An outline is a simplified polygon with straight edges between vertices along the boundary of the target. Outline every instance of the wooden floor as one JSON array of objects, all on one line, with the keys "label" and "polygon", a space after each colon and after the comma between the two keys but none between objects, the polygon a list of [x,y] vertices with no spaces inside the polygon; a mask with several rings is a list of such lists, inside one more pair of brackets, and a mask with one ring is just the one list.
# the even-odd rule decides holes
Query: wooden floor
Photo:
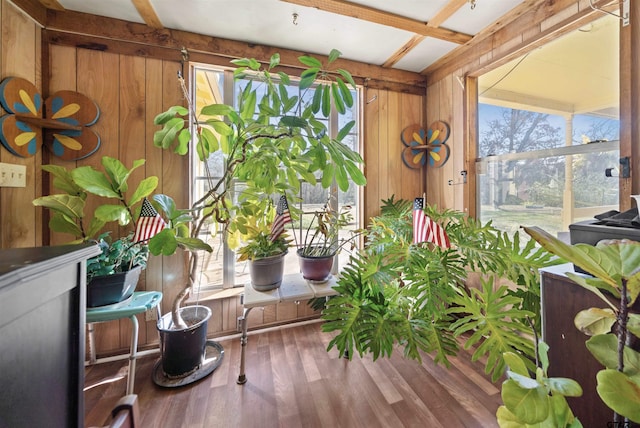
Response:
[{"label": "wooden floor", "polygon": [[[497,427],[495,413],[501,402],[499,386],[492,384],[484,374],[482,365],[471,362],[468,352],[462,350],[449,369],[435,363],[426,355],[421,363],[404,359],[400,350],[391,357],[373,362],[370,356],[355,356],[351,361],[339,357],[336,350],[325,351],[332,334],[321,332],[320,322],[250,334],[247,347],[247,383],[241,386],[236,383],[239,367],[240,339],[220,341],[225,350],[222,364],[209,376],[196,383],[178,388],[161,388],[152,383],[152,370],[159,356],[146,356],[138,360],[135,383],[142,415],[142,427],[204,427],[332,427]],[[127,365],[125,361],[103,363],[86,368],[85,413],[85,426],[101,426],[108,422],[109,412],[117,400],[125,393]]]}]

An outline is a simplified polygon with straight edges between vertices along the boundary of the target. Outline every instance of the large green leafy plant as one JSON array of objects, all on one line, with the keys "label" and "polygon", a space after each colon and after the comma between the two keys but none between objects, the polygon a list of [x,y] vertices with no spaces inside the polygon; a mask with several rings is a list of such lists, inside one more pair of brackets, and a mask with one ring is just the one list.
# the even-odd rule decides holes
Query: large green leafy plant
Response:
[{"label": "large green leafy plant", "polygon": [[[425,208],[425,213],[445,228],[452,244],[451,249],[442,249],[432,244],[412,244],[412,202],[403,200],[394,201],[393,197],[383,203],[380,216],[371,219],[365,238],[365,248],[354,256],[341,273],[337,286],[338,296],[328,302],[322,316],[325,321],[323,330],[338,332],[329,345],[352,357],[354,350],[361,354],[371,353],[374,358],[389,356],[397,343],[403,347],[405,356],[420,360],[422,351],[432,354],[436,362],[448,364],[447,357],[456,354],[459,349],[458,337],[466,336],[465,347],[478,345],[473,355],[475,361],[486,355],[486,370],[497,380],[505,371],[503,352],[511,352],[525,356],[529,366],[533,370],[533,341],[526,333],[530,331],[527,318],[535,320],[539,303],[538,268],[553,263],[549,254],[530,241],[522,246],[518,234],[512,239],[489,224],[482,224],[454,210],[440,211],[430,205]],[[481,290],[464,286],[470,272],[479,272],[485,276]],[[493,286],[496,278],[509,278],[514,287]]]},{"label": "large green leafy plant", "polygon": [[[236,80],[241,79],[237,106],[214,103],[195,111],[193,106],[173,106],[156,116],[155,123],[163,127],[154,134],[154,145],[184,156],[193,148],[201,162],[206,162],[214,154],[221,155],[224,165],[222,173],[216,179],[209,175],[205,194],[191,206],[191,213],[196,218],[190,236],[197,236],[207,228],[212,233],[221,226],[224,238],[235,237],[229,244],[233,249],[250,238],[256,213],[266,212],[272,204],[273,195],[286,195],[289,201],[295,201],[302,180],[313,185],[319,183],[326,189],[335,181],[340,189],[347,190],[350,181],[360,186],[367,183],[361,169],[362,157],[341,142],[355,125],[355,121],[348,121],[332,139],[325,120],[334,104],[341,114],[354,104],[350,87],[355,89],[355,83],[350,73],[343,69],[328,69],[341,54],[333,49],[329,56],[326,65],[312,56],[301,56],[300,95],[289,93],[290,76],[279,70],[280,56],[274,53],[268,64],[246,58],[231,61],[237,68],[234,72]],[[176,296],[173,313],[175,325],[178,308],[191,289],[188,285]],[[191,253],[190,278],[195,277],[197,253]],[[238,182],[242,183],[242,190],[234,191]],[[312,97],[304,96],[310,91],[314,91]],[[185,99],[190,100],[190,95],[185,91]]]},{"label": "large green leafy plant", "polygon": [[592,276],[586,276],[568,272],[567,276],[577,284],[593,293],[603,301],[605,308],[591,308],[576,314],[575,323],[577,327],[591,337],[586,343],[589,350],[605,368],[597,374],[597,392],[605,404],[614,411],[614,425],[619,426],[627,426],[629,420],[640,423],[640,354],[629,345],[640,338],[640,314],[629,312],[640,296],[640,243],[626,240],[603,241],[595,246],[584,244],[567,245],[538,227],[532,227],[523,229],[550,252],[578,266]]},{"label": "large green leafy plant", "polygon": [[[247,233],[251,217],[257,212],[265,212],[274,194],[286,194],[288,201],[295,201],[302,180],[313,185],[319,182],[325,189],[335,181],[341,190],[347,190],[350,180],[359,186],[367,183],[360,168],[362,157],[341,142],[355,125],[355,121],[349,121],[339,130],[335,138],[330,138],[326,122],[321,117],[328,117],[333,103],[341,114],[354,104],[350,87],[355,90],[355,83],[350,73],[342,68],[331,71],[316,58],[302,55],[299,60],[304,67],[299,84],[300,94],[289,94],[291,79],[287,74],[277,71],[280,60],[279,54],[274,54],[266,66],[254,59],[238,59],[231,62],[239,67],[234,71],[235,79],[242,79],[237,107],[218,103],[205,106],[197,112],[181,106],[174,106],[155,117],[155,123],[163,126],[154,136],[155,145],[182,155],[187,154],[191,140],[201,162],[205,162],[215,152],[221,153],[225,164],[223,174],[211,183],[207,192],[193,207],[202,225],[213,219],[213,224],[222,226],[226,231]],[[243,188],[237,195],[233,194],[233,182],[243,182]],[[334,49],[329,56],[327,67],[341,55]],[[309,91],[313,91],[313,97],[304,96]]]},{"label": "large green leafy plant", "polygon": [[[82,166],[69,170],[63,167],[54,165],[46,165],[42,168],[53,176],[53,186],[63,193],[48,195],[33,200],[33,205],[45,207],[51,211],[49,226],[52,231],[72,235],[72,243],[97,240],[102,250],[101,254],[87,262],[88,279],[94,276],[123,272],[136,265],[146,266],[148,254],[161,255],[170,255],[175,253],[178,248],[194,251],[203,250],[212,251],[211,247],[196,236],[189,236],[189,224],[194,220],[189,210],[177,209],[172,198],[162,194],[153,195],[152,199],[163,215],[168,227],[154,236],[147,242],[133,242],[133,223],[138,217],[142,200],[151,196],[158,184],[158,177],[152,176],[143,179],[135,186],[130,186],[129,180],[134,170],[144,165],[145,160],[136,160],[130,169],[117,159],[106,156],[101,158],[102,172],[90,166]],[[113,238],[108,234],[97,235],[105,226],[115,223],[130,230],[121,238]],[[91,206],[95,206],[94,211],[89,211]]]}]

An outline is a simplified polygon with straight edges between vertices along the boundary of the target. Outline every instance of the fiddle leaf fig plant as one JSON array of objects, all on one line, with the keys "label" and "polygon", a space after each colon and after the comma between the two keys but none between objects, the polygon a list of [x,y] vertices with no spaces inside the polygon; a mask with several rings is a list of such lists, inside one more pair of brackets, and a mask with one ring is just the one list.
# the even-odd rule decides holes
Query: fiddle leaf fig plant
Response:
[{"label": "fiddle leaf fig plant", "polygon": [[539,342],[538,346],[539,366],[536,367],[534,377],[530,373],[527,363],[521,356],[509,352],[504,354],[504,359],[509,368],[507,371],[508,379],[503,383],[502,390],[503,405],[498,408],[497,413],[498,424],[502,427],[531,426],[566,427],[577,428],[582,426],[569,407],[565,397],[578,397],[582,395],[582,389],[578,383],[572,379],[555,377],[550,379],[547,374],[549,365],[548,354],[548,345],[544,342]]},{"label": "fiddle leaf fig plant", "polygon": [[605,404],[614,411],[613,420],[615,426],[627,426],[629,421],[640,422],[640,354],[628,345],[633,342],[632,337],[640,338],[640,314],[629,312],[636,302],[640,293],[640,243],[628,240],[604,240],[594,246],[583,244],[568,245],[538,227],[525,227],[524,231],[549,251],[576,265],[592,276],[588,277],[567,271],[567,276],[579,285],[598,296],[607,307],[603,309],[593,308],[581,311],[575,318],[576,327],[591,337],[587,342],[587,348],[605,368],[597,374],[597,392]]}]

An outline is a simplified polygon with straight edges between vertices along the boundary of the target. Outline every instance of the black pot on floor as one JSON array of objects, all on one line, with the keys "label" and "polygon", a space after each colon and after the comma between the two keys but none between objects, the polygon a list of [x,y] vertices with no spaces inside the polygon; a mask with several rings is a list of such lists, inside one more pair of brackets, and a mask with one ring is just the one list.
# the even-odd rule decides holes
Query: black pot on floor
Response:
[{"label": "black pot on floor", "polygon": [[186,329],[175,329],[171,317],[171,313],[164,314],[158,322],[157,327],[160,334],[161,356],[162,370],[167,378],[178,378],[187,376],[196,371],[204,361],[208,321],[211,316],[210,308],[200,305],[196,306],[188,306],[180,309],[181,316],[188,326]]}]

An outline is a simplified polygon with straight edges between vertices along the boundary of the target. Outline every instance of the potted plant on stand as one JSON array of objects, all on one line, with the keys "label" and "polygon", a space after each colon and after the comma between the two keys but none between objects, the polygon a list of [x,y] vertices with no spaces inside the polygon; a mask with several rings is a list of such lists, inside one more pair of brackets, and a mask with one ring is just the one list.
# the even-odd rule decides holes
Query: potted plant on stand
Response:
[{"label": "potted plant on stand", "polygon": [[329,201],[321,209],[314,212],[311,221],[303,233],[301,244],[297,251],[301,271],[304,278],[311,281],[320,282],[326,282],[331,274],[335,257],[342,248],[349,243],[353,244],[353,240],[358,236],[359,232],[353,232],[349,239],[339,238],[340,231],[350,224],[353,219],[350,206],[344,206],[338,211],[331,208]]},{"label": "potted plant on stand", "polygon": [[[133,293],[141,271],[146,267],[149,252],[147,242],[135,242],[133,230],[123,237],[113,239],[108,232],[97,235],[107,225],[117,221],[120,226],[129,226],[137,216],[141,202],[154,191],[158,183],[157,177],[147,177],[140,182],[127,197],[129,188],[128,179],[133,171],[144,164],[144,160],[135,160],[130,170],[117,159],[105,156],[101,159],[104,172],[88,166],[68,170],[60,166],[46,165],[42,168],[53,176],[53,186],[63,192],[38,198],[33,201],[33,205],[45,207],[52,212],[49,224],[51,231],[73,235],[72,244],[93,240],[97,241],[103,253],[87,261],[87,307],[94,307],[117,303],[128,298]],[[115,204],[107,203],[97,206],[93,214],[85,213],[89,195],[117,201]]]},{"label": "potted plant on stand", "polygon": [[[318,59],[308,56],[301,56],[301,91],[316,91],[312,98],[291,94],[288,89],[290,77],[282,72],[275,74],[281,58],[275,53],[266,66],[254,59],[239,59],[231,62],[237,66],[235,79],[243,79],[236,108],[218,103],[205,106],[197,113],[192,107],[174,106],[156,116],[155,123],[163,127],[154,134],[154,145],[184,155],[189,154],[191,144],[201,162],[206,162],[212,154],[220,154],[224,161],[224,169],[219,178],[208,177],[208,187],[204,195],[191,206],[190,214],[196,219],[190,230],[191,239],[197,238],[208,226],[222,229],[225,239],[237,232],[246,234],[251,217],[260,212],[266,212],[275,194],[294,195],[298,190],[301,178],[313,184],[319,181],[325,188],[335,181],[342,190],[347,190],[350,180],[358,185],[364,185],[366,181],[360,167],[361,157],[340,142],[356,123],[350,121],[340,130],[336,138],[330,138],[326,122],[318,119],[329,115],[332,102],[341,113],[354,102],[348,84],[355,88],[354,78],[344,69],[329,71]],[[170,324],[158,325],[161,329],[179,331],[188,327],[181,316],[181,306],[192,290],[197,270],[198,251],[189,251],[189,272],[186,285],[173,302]],[[149,245],[152,254],[170,254],[177,246],[178,230],[166,229],[158,235],[160,247]],[[333,63],[339,56],[339,51],[331,51],[327,64]],[[243,191],[234,192],[235,183],[243,182]],[[185,100],[191,99],[182,80]]]},{"label": "potted plant on stand", "polygon": [[[270,226],[265,220],[273,216],[265,216],[261,215],[255,217],[255,225],[248,226],[248,233],[243,235],[239,238],[244,244],[237,251],[239,262],[248,261],[249,265],[251,283],[252,287],[258,291],[266,291],[277,288],[281,285],[284,272],[284,258],[288,252],[288,248],[291,241],[287,239],[283,226],[290,221],[290,217],[285,195],[279,201],[276,215]],[[230,237],[230,242],[235,238]]]}]

